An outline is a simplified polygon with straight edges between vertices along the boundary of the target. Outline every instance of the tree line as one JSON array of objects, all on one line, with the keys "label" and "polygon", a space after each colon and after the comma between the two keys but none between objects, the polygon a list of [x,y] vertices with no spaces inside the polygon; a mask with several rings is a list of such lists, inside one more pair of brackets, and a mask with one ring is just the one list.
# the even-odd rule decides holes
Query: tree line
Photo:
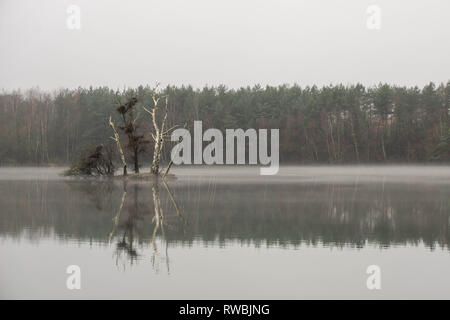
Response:
[{"label": "tree line", "polygon": [[[203,129],[216,128],[222,130],[234,128],[253,128],[280,129],[280,163],[368,163],[450,161],[450,81],[445,84],[430,83],[422,88],[396,86],[385,84],[369,87],[360,84],[301,87],[297,85],[259,86],[231,89],[224,86],[206,87],[197,90],[190,86],[168,86],[158,91],[159,95],[168,97],[167,127],[186,123],[186,129],[192,129],[194,120],[203,120]],[[152,125],[145,108],[152,105],[155,92],[149,85],[131,89],[115,90],[106,87],[69,89],[48,92],[37,89],[23,91],[1,92],[0,97],[0,165],[28,165],[67,164],[75,160],[84,149],[106,143],[114,145],[109,119],[120,124],[122,115],[117,110],[118,102],[137,99],[133,117],[139,136],[150,145],[146,148],[127,152],[126,157],[131,159],[142,151],[142,164],[150,164],[153,158],[154,140],[151,136]],[[170,151],[168,147],[162,154],[162,162],[168,162]],[[126,132],[121,130],[120,139],[126,141]]]}]

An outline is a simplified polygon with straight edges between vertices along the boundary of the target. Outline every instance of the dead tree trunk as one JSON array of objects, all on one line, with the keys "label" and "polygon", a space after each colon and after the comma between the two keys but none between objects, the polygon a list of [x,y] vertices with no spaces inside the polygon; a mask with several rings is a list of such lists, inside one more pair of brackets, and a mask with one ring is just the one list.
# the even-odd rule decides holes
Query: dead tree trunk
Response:
[{"label": "dead tree trunk", "polygon": [[127,166],[124,153],[120,143],[119,136],[118,132],[116,131],[115,126],[110,117],[109,120],[109,124],[113,130],[115,136],[110,138],[117,142],[116,143],[121,159],[123,166],[123,175],[126,176],[127,176]]},{"label": "dead tree trunk", "polygon": [[155,133],[151,133],[154,141],[154,148],[153,159],[151,169],[151,173],[157,176],[160,172],[160,166],[161,156],[164,144],[164,141],[168,134],[175,126],[165,131],[165,126],[167,118],[168,112],[168,98],[169,97],[165,96],[165,108],[163,117],[160,125],[158,125],[157,116],[157,112],[159,108],[158,104],[160,99],[153,96],[154,107],[150,110],[144,108],[144,110],[150,114]]}]

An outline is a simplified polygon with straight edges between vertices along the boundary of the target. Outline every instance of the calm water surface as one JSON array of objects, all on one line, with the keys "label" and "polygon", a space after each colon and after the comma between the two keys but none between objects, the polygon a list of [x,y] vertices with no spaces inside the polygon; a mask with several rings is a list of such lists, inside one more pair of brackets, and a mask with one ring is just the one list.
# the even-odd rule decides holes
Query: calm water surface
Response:
[{"label": "calm water surface", "polygon": [[[282,167],[278,176],[258,176],[258,168],[175,168],[178,179],[165,184],[67,179],[57,175],[63,170],[56,168],[0,168],[0,298],[75,298],[230,299],[369,298],[450,298],[450,167]],[[370,264],[381,267],[382,290],[368,290],[366,269]],[[70,264],[81,267],[81,290],[68,290],[66,269]]]}]

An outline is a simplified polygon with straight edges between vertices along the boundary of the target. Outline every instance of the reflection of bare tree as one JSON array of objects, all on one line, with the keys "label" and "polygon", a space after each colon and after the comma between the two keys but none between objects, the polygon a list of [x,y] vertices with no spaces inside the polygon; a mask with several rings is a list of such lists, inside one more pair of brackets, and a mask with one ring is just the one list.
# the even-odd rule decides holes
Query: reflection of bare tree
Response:
[{"label": "reflection of bare tree", "polygon": [[121,257],[124,256],[129,260],[131,264],[138,260],[139,255],[134,245],[135,239],[135,233],[137,233],[139,241],[139,233],[136,231],[138,222],[143,219],[143,218],[139,211],[138,200],[138,185],[133,185],[133,201],[131,201],[127,207],[128,214],[124,222],[119,225],[120,216],[125,202],[127,193],[126,188],[126,182],[124,182],[124,189],[120,205],[114,220],[113,229],[110,234],[110,241],[114,233],[118,226],[123,232],[117,244],[115,253],[116,257],[116,264],[118,264]]},{"label": "reflection of bare tree", "polygon": [[[152,204],[150,205],[146,202],[143,204],[139,202],[139,193],[140,187],[138,183],[133,183],[133,188],[131,192],[127,192],[125,183],[120,204],[113,219],[113,226],[109,236],[109,243],[117,233],[123,232],[116,245],[116,249],[115,253],[116,259],[116,264],[119,264],[119,259],[125,257],[132,264],[137,261],[140,255],[136,247],[135,242],[139,243],[142,238],[140,235],[138,224],[147,220],[149,212],[152,217],[151,222],[153,226],[152,238],[151,242],[153,250],[151,260],[153,268],[159,273],[161,263],[166,264],[167,272],[170,273],[168,250],[168,241],[165,234],[165,227],[170,228],[180,220],[184,222],[184,219],[181,214],[172,192],[164,179],[157,180],[152,183]],[[166,219],[160,195],[160,186],[162,183],[174,208],[176,213],[176,222],[170,219]],[[159,233],[160,238],[165,245],[164,252],[159,251],[157,243]],[[127,215],[123,215],[122,211],[126,211]]]},{"label": "reflection of bare tree", "polygon": [[[165,235],[165,231],[164,227],[166,226],[170,228],[172,226],[170,221],[166,221],[161,203],[159,188],[159,181],[156,181],[152,187],[153,198],[154,208],[154,215],[152,221],[154,225],[152,236],[153,255],[152,256],[152,264],[154,268],[157,272],[159,271],[161,262],[165,262],[166,264],[167,272],[170,273],[169,263],[168,246],[168,241]],[[176,217],[184,223],[184,219],[180,212],[179,208],[172,193],[164,178],[161,181],[166,190],[168,194],[172,204],[176,212]],[[165,255],[158,251],[156,240],[157,234],[160,229],[161,231],[162,238],[165,243]]]},{"label": "reflection of bare tree", "polygon": [[114,225],[113,223],[113,228],[109,235],[109,244],[111,241],[112,237],[113,237],[119,223],[120,215],[123,208],[123,206],[125,202],[127,191],[126,193],[126,188],[124,188],[120,205],[116,215],[113,219]]}]

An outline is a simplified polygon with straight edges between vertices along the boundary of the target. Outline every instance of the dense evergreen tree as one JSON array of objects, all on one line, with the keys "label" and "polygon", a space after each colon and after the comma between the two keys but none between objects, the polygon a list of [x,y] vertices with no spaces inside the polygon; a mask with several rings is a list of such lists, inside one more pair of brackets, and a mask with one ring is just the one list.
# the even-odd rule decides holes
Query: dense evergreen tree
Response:
[{"label": "dense evergreen tree", "polygon": [[[437,157],[438,152],[446,142],[450,125],[450,82],[436,86],[433,82],[421,89],[416,87],[408,88],[383,84],[367,88],[361,85],[313,87],[288,86],[268,87],[256,86],[230,90],[223,86],[195,89],[191,86],[167,87],[157,94],[170,96],[167,124],[170,129],[174,124],[187,123],[188,130],[195,120],[202,120],[204,129],[212,127],[222,130],[229,128],[280,128],[280,160],[284,163],[365,163],[388,162],[424,162]],[[135,89],[118,92],[104,87],[72,90],[64,89],[50,94],[36,89],[0,93],[0,165],[29,164],[66,164],[78,158],[81,150],[104,143],[112,135],[107,121],[111,115],[115,123],[121,123],[121,114],[115,111],[115,100],[129,101],[130,97],[136,97],[139,102],[133,107],[133,118],[139,117],[141,139],[151,141],[151,121],[140,121],[148,118],[142,108],[152,105],[153,88],[141,86]],[[148,165],[152,158],[151,151],[145,151],[142,157],[143,162]],[[162,161],[168,161],[170,147],[163,152]],[[127,152],[129,159],[133,160],[135,152]],[[449,158],[443,155],[438,158],[444,161]],[[128,140],[125,134],[121,139]]]},{"label": "dense evergreen tree", "polygon": [[145,138],[144,134],[138,132],[139,128],[138,119],[134,114],[135,114],[134,110],[138,101],[137,97],[133,97],[123,104],[119,104],[116,110],[119,114],[122,120],[122,124],[119,127],[127,137],[128,141],[126,146],[130,151],[130,156],[134,164],[134,169],[135,173],[139,173],[139,154],[144,152],[146,150],[146,146],[150,141]]}]

